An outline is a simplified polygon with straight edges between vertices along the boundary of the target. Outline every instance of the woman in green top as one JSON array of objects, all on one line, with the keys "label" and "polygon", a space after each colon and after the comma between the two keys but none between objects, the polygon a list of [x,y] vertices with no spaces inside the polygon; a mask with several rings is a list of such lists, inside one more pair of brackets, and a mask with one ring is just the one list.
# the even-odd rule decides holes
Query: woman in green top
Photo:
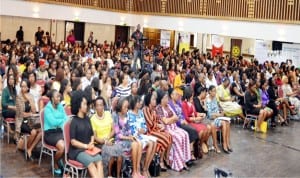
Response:
[{"label": "woman in green top", "polygon": [[7,87],[5,87],[2,93],[2,97],[1,101],[2,105],[2,114],[4,118],[15,118],[16,112],[16,96],[17,94],[15,86],[15,79],[14,75],[9,75],[8,78],[7,83]]}]

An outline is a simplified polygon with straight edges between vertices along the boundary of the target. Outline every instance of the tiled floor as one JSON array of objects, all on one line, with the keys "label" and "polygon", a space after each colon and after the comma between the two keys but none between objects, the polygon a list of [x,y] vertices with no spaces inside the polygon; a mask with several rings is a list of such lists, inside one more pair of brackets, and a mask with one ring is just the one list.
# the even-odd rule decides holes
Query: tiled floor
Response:
[{"label": "tiled floor", "polygon": [[[231,130],[232,132],[232,138],[231,140],[234,152],[229,155],[223,153],[219,154],[213,153],[204,156],[203,159],[196,161],[197,165],[193,166],[189,172],[184,171],[179,173],[170,170],[166,173],[162,173],[161,177],[214,177],[213,171],[215,167],[224,168],[232,172],[234,177],[300,177],[300,122],[291,122],[290,127],[281,127],[279,126],[273,130],[269,129],[267,134],[259,134],[246,130],[244,130],[237,126],[233,125]],[[44,157],[41,167],[38,166],[37,162],[33,163],[25,161],[21,152],[15,152],[15,144],[6,144],[6,140],[1,140],[1,163],[0,176],[7,177],[51,177],[50,168],[50,159]]]}]

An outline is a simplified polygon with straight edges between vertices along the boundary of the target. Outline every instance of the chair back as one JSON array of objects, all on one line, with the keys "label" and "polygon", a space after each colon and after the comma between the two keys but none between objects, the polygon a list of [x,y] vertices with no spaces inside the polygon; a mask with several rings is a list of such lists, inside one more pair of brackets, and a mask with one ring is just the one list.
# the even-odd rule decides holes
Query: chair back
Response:
[{"label": "chair back", "polygon": [[44,110],[43,108],[40,112],[40,121],[42,136],[42,143],[44,144],[45,143],[44,140]]},{"label": "chair back", "polygon": [[282,86],[278,86],[278,96],[281,98],[283,98],[283,94],[284,96]]},{"label": "chair back", "polygon": [[68,115],[66,116],[71,116],[72,115],[71,108],[70,106],[66,106],[64,107],[65,113]]},{"label": "chair back", "polygon": [[66,163],[68,159],[68,155],[67,155],[69,151],[70,145],[70,125],[72,120],[71,116],[70,119],[68,119],[65,123],[63,128],[63,132],[65,147],[65,157]]}]

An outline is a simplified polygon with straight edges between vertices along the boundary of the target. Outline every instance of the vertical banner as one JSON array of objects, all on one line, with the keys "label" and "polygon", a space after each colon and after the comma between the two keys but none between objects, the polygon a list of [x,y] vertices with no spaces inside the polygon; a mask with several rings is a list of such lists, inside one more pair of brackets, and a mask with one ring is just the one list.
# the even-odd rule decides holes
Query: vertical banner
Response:
[{"label": "vertical banner", "polygon": [[268,60],[268,54],[269,48],[267,42],[263,40],[256,40],[255,43],[255,56],[254,54],[255,58],[260,62],[258,63],[262,63],[267,60]]},{"label": "vertical banner", "polygon": [[179,35],[179,54],[181,54],[183,49],[185,49],[185,51],[189,51],[190,45],[190,34],[188,33],[181,32]]},{"label": "vertical banner", "polygon": [[223,52],[224,38],[218,35],[212,35],[212,39],[211,37],[212,43],[212,57],[216,56],[217,54],[221,54],[219,55],[223,56]]},{"label": "vertical banner", "polygon": [[242,42],[242,40],[240,39],[231,39],[231,49],[230,51],[231,57],[237,57],[241,56]]},{"label": "vertical banner", "polygon": [[160,44],[160,45],[166,48],[170,47],[171,32],[172,31],[162,30],[161,29]]}]

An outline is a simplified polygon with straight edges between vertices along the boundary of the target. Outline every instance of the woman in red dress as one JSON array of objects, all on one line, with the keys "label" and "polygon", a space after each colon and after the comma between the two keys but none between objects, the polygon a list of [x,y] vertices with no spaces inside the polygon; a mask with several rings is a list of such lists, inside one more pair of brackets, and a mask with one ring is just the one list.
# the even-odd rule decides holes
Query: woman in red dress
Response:
[{"label": "woman in red dress", "polygon": [[191,126],[197,130],[199,134],[200,142],[204,153],[208,153],[208,146],[207,142],[209,137],[211,133],[211,128],[206,122],[205,124],[206,118],[206,114],[204,113],[199,113],[197,112],[193,103],[193,98],[192,89],[187,88],[186,90],[185,88],[182,105],[182,110],[184,114],[185,118],[189,124]]}]

